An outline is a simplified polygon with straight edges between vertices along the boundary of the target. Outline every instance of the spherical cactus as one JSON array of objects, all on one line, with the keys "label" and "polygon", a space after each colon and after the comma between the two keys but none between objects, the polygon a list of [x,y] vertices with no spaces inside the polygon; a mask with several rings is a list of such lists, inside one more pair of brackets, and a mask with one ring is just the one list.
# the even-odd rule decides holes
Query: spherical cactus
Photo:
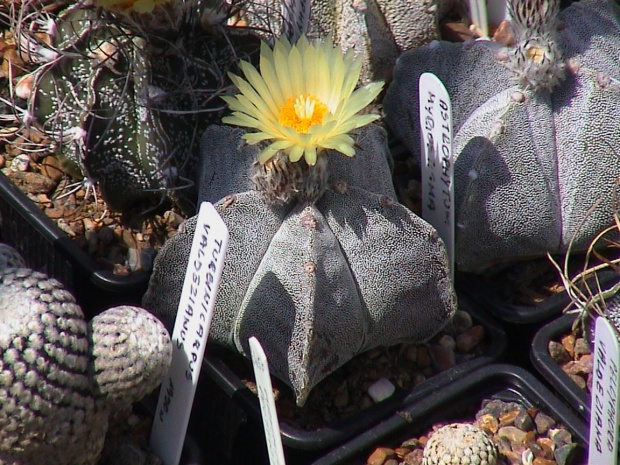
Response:
[{"label": "spherical cactus", "polygon": [[472,425],[455,423],[444,426],[433,432],[424,449],[423,456],[423,465],[464,465],[468,464],[493,465],[497,463],[499,454],[497,446],[489,436],[482,430]]},{"label": "spherical cactus", "polygon": [[554,17],[555,0],[522,1],[511,1],[517,20],[515,24],[517,45],[507,48],[485,40],[462,44],[439,42],[402,54],[383,103],[387,123],[413,154],[420,154],[418,78],[423,72],[433,72],[444,82],[452,100],[454,126],[456,233],[456,262],[461,271],[479,271],[499,262],[566,251],[572,241],[574,250],[584,250],[597,234],[612,224],[617,180],[619,176],[620,119],[617,114],[620,101],[620,10],[614,1],[585,0],[574,3]]},{"label": "spherical cactus", "polygon": [[[433,228],[397,202],[391,182],[385,130],[371,124],[356,134],[356,154],[353,159],[329,150],[318,158],[327,164],[327,182],[322,193],[314,200],[289,199],[277,201],[252,188],[252,165],[261,172],[265,167],[254,164],[260,149],[242,144],[242,130],[211,126],[204,134],[202,144],[205,155],[217,152],[218,156],[203,157],[201,199],[213,202],[229,229],[230,239],[209,340],[225,345],[249,356],[248,338],[255,336],[260,340],[268,356],[271,372],[292,386],[300,406],[316,384],[354,356],[373,347],[395,344],[404,340],[425,341],[442,328],[454,313],[456,304],[444,245]],[[157,256],[152,277],[143,304],[172,326],[181,293],[183,277],[177,270],[187,263],[196,222],[195,218],[187,221],[182,232],[168,240]]]},{"label": "spherical cactus", "polygon": [[170,362],[172,350],[170,340],[161,323],[142,309],[122,307],[105,312],[88,326],[81,310],[69,292],[57,281],[37,272],[24,268],[1,268],[0,273],[0,413],[0,465],[91,465],[96,462],[103,447],[109,418],[119,407],[138,400],[159,383]]}]

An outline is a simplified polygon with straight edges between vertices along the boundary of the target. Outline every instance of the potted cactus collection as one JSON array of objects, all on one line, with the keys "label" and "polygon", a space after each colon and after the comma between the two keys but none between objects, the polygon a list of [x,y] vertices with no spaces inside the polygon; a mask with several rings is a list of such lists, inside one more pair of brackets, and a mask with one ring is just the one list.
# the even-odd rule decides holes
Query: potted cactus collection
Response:
[{"label": "potted cactus collection", "polygon": [[[446,0],[430,5],[423,1],[135,0],[26,1],[0,3],[7,30],[2,40],[4,92],[0,189],[0,240],[0,258],[0,463],[23,464],[102,464],[163,463],[148,446],[148,432],[131,441],[114,426],[130,417],[133,403],[151,420],[160,382],[176,369],[173,352],[184,345],[188,322],[198,315],[195,286],[214,298],[212,313],[201,314],[200,335],[208,341],[204,360],[193,360],[201,372],[181,462],[275,463],[269,431],[265,432],[264,387],[252,367],[254,339],[266,354],[286,463],[439,463],[444,443],[475,440],[481,463],[580,464],[588,442],[587,425],[527,371],[530,338],[510,325],[528,325],[531,333],[556,316],[590,284],[609,290],[579,307],[586,317],[591,307],[616,324],[617,265],[620,123],[614,112],[620,102],[620,4],[612,0],[582,0],[563,6],[559,0],[506,0],[506,17],[493,38],[448,43],[439,27],[456,7]],[[202,281],[199,261],[193,283],[184,272],[195,260],[193,244],[210,234],[198,213],[206,202],[227,229],[221,278]],[[431,72],[441,83],[443,140],[435,141],[419,115],[434,110],[420,98],[420,79]],[[447,224],[422,216],[434,202],[430,155],[439,153]],[[605,275],[578,282],[571,267],[554,265],[558,259],[587,264],[592,256],[609,266]],[[534,304],[504,300],[512,268],[530,276],[519,291],[536,295]],[[548,357],[549,340],[538,348],[536,336],[531,360],[539,369]],[[423,209],[406,200],[398,185],[401,175]],[[557,427],[537,432],[539,411]],[[492,405],[503,402],[495,428],[489,428]],[[553,278],[541,295],[534,282]],[[505,358],[526,368],[494,364]],[[514,349],[505,355],[506,331]],[[466,425],[439,426],[463,419]]]}]

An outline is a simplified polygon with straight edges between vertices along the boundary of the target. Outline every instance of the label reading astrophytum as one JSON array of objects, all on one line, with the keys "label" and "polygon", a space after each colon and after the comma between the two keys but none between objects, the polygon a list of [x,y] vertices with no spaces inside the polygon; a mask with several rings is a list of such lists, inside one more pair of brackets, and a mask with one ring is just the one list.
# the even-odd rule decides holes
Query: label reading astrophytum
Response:
[{"label": "label reading astrophytum", "polygon": [[454,232],[455,224],[454,203],[453,154],[452,148],[453,132],[451,102],[447,91],[438,77],[431,73],[425,73],[420,76],[419,83],[419,93],[422,165],[422,217],[434,227],[445,244],[452,274],[454,273]]}]

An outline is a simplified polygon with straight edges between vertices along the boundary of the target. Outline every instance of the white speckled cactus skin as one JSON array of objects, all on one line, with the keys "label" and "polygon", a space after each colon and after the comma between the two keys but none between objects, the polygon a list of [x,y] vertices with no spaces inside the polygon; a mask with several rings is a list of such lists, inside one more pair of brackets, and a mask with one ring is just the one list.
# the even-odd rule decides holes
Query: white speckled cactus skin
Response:
[{"label": "white speckled cactus skin", "polygon": [[[229,228],[230,241],[209,339],[249,355],[248,338],[255,335],[261,342],[269,359],[271,372],[294,388],[299,406],[303,404],[310,391],[316,384],[354,356],[373,347],[395,344],[404,340],[425,341],[442,328],[454,313],[456,304],[444,245],[432,227],[396,202],[388,165],[385,130],[370,124],[357,137],[358,148],[354,160],[334,152],[327,155],[330,188],[315,202],[268,203],[259,192],[252,190],[247,173],[259,150],[256,146],[242,146],[242,130],[211,126],[202,138],[203,152],[211,154],[202,168],[201,198],[212,201]],[[157,256],[152,277],[142,304],[173,326],[184,277],[177,271],[187,262],[196,221],[189,219],[183,231],[168,241]]]},{"label": "white speckled cactus skin", "polygon": [[560,13],[558,33],[548,36],[555,40],[567,66],[548,66],[541,71],[550,73],[545,80],[540,78],[541,67],[529,69],[531,80],[513,72],[514,61],[508,59],[514,51],[486,42],[459,44],[437,42],[402,55],[395,70],[395,77],[384,99],[385,119],[395,134],[415,154],[419,154],[418,79],[422,72],[434,72],[444,83],[453,101],[456,217],[456,257],[458,268],[463,271],[479,271],[499,262],[531,256],[565,252],[569,243],[574,239],[574,250],[585,249],[596,234],[612,224],[613,190],[620,173],[620,39],[620,6],[601,0],[583,0],[572,5]]},{"label": "white speckled cactus skin", "polygon": [[[323,38],[329,36],[344,50],[352,50],[363,57],[363,64],[361,78],[362,83],[389,78],[399,53],[417,47],[438,37],[438,26],[436,2],[432,0],[312,0],[308,36]],[[259,21],[267,16],[272,20],[270,26],[277,32],[281,29],[281,21],[279,16],[282,0],[258,0],[253,2],[249,12],[250,22],[258,27],[266,26]]]},{"label": "white speckled cactus skin", "polygon": [[138,401],[159,384],[170,363],[172,348],[168,332],[155,317],[140,308],[123,306],[108,310],[87,323],[80,308],[71,295],[58,281],[26,268],[0,268],[0,465],[94,465],[103,449],[110,415]]}]

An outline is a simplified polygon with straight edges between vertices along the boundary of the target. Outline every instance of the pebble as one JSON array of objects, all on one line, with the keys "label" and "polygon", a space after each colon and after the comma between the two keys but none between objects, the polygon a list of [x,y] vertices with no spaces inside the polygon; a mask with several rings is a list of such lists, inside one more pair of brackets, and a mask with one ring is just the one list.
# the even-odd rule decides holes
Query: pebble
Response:
[{"label": "pebble", "polygon": [[368,457],[367,461],[367,465],[383,465],[387,459],[392,458],[396,456],[395,452],[391,449],[386,447],[380,447],[375,449],[373,453]]},{"label": "pebble", "polygon": [[380,378],[368,388],[368,393],[372,399],[376,402],[380,402],[390,397],[394,394],[395,390],[395,386],[391,383],[389,379],[385,378]]},{"label": "pebble", "polygon": [[558,465],[570,465],[578,453],[579,449],[578,444],[574,443],[569,443],[571,444],[566,444],[557,448],[554,453],[554,458]]},{"label": "pebble", "polygon": [[434,369],[439,372],[442,372],[451,368],[455,366],[455,354],[453,349],[436,344],[431,344],[429,347],[429,354],[431,358]]},{"label": "pebble", "polygon": [[513,423],[515,427],[516,427],[523,431],[531,431],[534,427],[534,423],[531,417],[526,410],[521,410],[515,418]]},{"label": "pebble", "polygon": [[534,422],[536,426],[536,429],[539,434],[545,434],[552,427],[556,425],[556,421],[549,416],[541,412],[540,412],[534,417]]},{"label": "pebble", "polygon": [[9,170],[9,173],[6,173],[13,183],[20,187],[22,191],[28,194],[38,194],[43,193],[48,194],[55,188],[55,183],[47,177],[34,172],[18,172]]},{"label": "pebble", "polygon": [[28,171],[30,164],[30,157],[25,154],[20,154],[13,158],[10,166],[11,170],[15,171],[24,172]]},{"label": "pebble", "polygon": [[498,436],[508,439],[511,443],[524,444],[527,438],[526,433],[513,426],[503,426],[505,427],[500,427],[497,433]]},{"label": "pebble", "polygon": [[42,174],[46,176],[55,182],[59,182],[64,175],[64,173],[57,158],[54,156],[46,156],[42,161],[40,167]]},{"label": "pebble", "polygon": [[556,363],[561,364],[568,362],[572,359],[571,355],[569,353],[566,349],[561,343],[554,341],[550,341],[548,345],[548,350],[551,357]]},{"label": "pebble", "polygon": [[561,342],[562,346],[563,346],[572,358],[573,356],[574,358],[576,338],[575,337],[572,333],[562,337]]},{"label": "pebble", "polygon": [[553,460],[549,460],[539,457],[535,457],[532,463],[532,465],[557,465],[557,463]]},{"label": "pebble", "polygon": [[456,337],[456,344],[458,352],[468,352],[481,343],[484,338],[484,327],[480,325],[475,325],[470,328]]},{"label": "pebble", "polygon": [[592,372],[592,356],[589,354],[581,356],[578,360],[567,362],[563,368],[566,373],[577,375],[586,375]]},{"label": "pebble", "polygon": [[574,351],[576,356],[587,355],[591,354],[591,350],[587,342],[584,338],[577,338],[575,342],[575,344]]}]

